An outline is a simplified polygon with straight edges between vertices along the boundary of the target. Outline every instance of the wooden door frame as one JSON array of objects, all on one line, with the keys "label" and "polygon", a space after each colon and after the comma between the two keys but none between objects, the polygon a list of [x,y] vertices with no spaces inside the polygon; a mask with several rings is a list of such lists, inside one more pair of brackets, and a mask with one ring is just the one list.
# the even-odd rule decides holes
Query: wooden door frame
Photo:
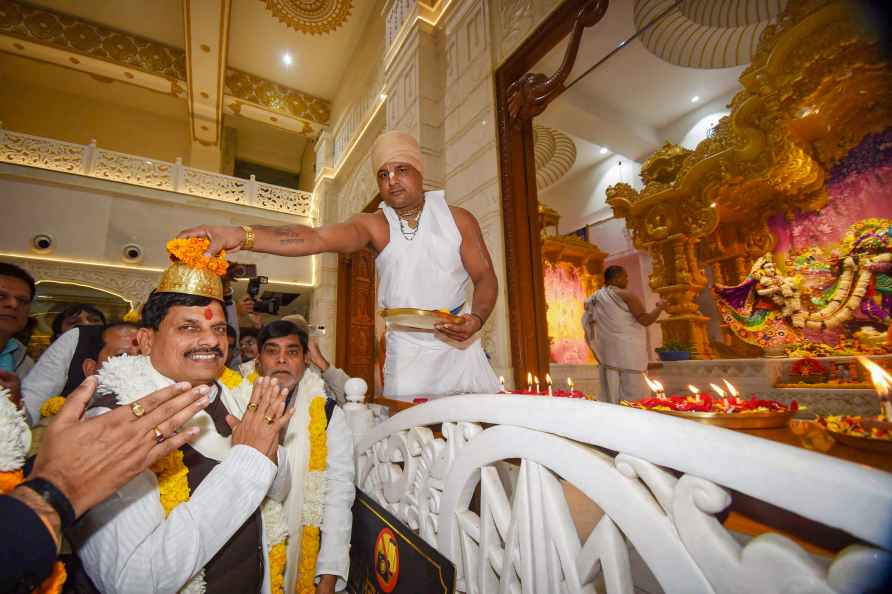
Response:
[{"label": "wooden door frame", "polygon": [[[344,370],[347,362],[347,346],[349,338],[348,331],[350,317],[349,304],[350,266],[352,254],[338,254],[338,276],[336,298],[336,329],[335,366]],[[373,212],[377,210],[382,200],[379,193],[365,206],[362,212]],[[373,353],[377,356],[377,345],[373,344]],[[374,385],[370,385],[369,390],[374,391]]]},{"label": "wooden door frame", "polygon": [[[542,23],[531,34],[496,71],[494,78],[498,127],[498,155],[506,260],[506,272],[511,350],[515,385],[524,385],[528,371],[543,378],[549,367],[549,348],[538,208],[532,118],[542,112],[564,89],[563,84],[574,64],[583,30],[597,23],[607,10],[608,0],[567,0]],[[548,52],[568,35],[570,42],[559,70],[549,77],[529,72]]]}]

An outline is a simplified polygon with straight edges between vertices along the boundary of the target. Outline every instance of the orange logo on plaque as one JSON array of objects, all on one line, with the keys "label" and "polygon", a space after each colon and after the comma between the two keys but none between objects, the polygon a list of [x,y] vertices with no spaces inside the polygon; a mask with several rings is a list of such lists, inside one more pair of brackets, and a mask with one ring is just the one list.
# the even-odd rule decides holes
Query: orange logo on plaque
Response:
[{"label": "orange logo on plaque", "polygon": [[374,571],[377,582],[382,591],[386,593],[392,592],[396,585],[398,580],[400,567],[397,540],[393,531],[385,527],[378,534],[373,551],[374,559]]}]

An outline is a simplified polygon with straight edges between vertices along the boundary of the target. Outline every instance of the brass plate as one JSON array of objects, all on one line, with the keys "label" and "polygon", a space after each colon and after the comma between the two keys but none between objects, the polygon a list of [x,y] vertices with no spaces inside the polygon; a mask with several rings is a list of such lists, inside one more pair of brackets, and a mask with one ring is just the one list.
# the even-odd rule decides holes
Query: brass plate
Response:
[{"label": "brass plate", "polygon": [[732,429],[764,429],[785,427],[794,413],[790,412],[744,413],[733,414],[698,412],[660,411],[652,411],[684,418],[706,424]]},{"label": "brass plate", "polygon": [[892,454],[892,440],[888,440],[865,437],[855,436],[833,431],[828,429],[828,431],[834,440],[842,444],[855,448],[889,454]]},{"label": "brass plate", "polygon": [[433,330],[435,324],[448,323],[452,323],[456,324],[461,322],[462,318],[449,313],[436,310],[430,310],[411,308],[395,308],[381,310],[381,315],[387,323],[417,329]]}]

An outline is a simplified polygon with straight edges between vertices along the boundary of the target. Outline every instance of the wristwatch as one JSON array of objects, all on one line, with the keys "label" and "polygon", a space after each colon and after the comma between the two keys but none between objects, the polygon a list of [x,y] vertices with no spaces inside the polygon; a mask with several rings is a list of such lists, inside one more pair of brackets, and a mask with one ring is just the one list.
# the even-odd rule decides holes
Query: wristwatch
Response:
[{"label": "wristwatch", "polygon": [[43,478],[35,477],[22,483],[21,486],[29,488],[43,498],[45,502],[51,506],[56,512],[60,519],[61,530],[64,531],[73,524],[76,519],[74,509],[65,494],[49,481]]},{"label": "wristwatch", "polygon": [[245,238],[240,249],[245,250],[252,250],[254,246],[255,239],[255,235],[254,231],[251,226],[245,225],[241,225],[241,227],[245,233]]}]

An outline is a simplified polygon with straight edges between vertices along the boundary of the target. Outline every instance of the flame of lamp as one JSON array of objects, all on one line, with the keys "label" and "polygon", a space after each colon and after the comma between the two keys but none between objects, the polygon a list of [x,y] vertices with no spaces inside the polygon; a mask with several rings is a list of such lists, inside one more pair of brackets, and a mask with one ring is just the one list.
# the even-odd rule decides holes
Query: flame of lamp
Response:
[{"label": "flame of lamp", "polygon": [[735,397],[737,397],[739,394],[735,387],[727,380],[723,378],[722,380],[727,388],[730,396]]}]

